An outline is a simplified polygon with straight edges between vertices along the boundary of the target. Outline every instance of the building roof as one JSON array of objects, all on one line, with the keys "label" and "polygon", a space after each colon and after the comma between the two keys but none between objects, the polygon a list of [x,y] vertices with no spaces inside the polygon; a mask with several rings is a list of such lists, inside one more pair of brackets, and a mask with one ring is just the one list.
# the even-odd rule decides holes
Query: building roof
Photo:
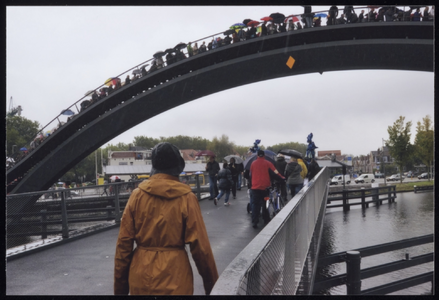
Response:
[{"label": "building roof", "polygon": [[318,157],[322,157],[326,155],[331,155],[333,152],[336,156],[340,156],[341,154],[341,150],[325,150],[321,151],[317,151],[317,155]]},{"label": "building roof", "polygon": [[120,151],[121,152],[112,152],[111,154],[111,158],[134,158],[136,156],[135,152],[131,152],[131,151],[124,152]]},{"label": "building roof", "polygon": [[[151,171],[152,165],[150,164],[148,165],[110,165],[104,166],[104,173],[108,175],[131,175],[149,174]],[[199,171],[205,171],[205,165],[200,163],[192,163],[186,164],[183,171],[187,173],[191,173]]]}]

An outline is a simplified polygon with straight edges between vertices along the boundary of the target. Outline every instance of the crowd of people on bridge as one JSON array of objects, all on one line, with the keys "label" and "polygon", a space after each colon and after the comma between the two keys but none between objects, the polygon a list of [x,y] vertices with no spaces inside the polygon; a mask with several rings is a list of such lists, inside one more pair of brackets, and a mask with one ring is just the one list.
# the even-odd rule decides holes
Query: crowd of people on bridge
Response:
[{"label": "crowd of people on bridge", "polygon": [[[179,181],[179,176],[184,169],[185,163],[178,148],[166,142],[155,146],[152,151],[152,162],[151,177],[138,185],[131,195],[124,209],[117,241],[114,264],[114,294],[148,295],[171,294],[187,295],[193,293],[193,275],[184,245],[189,244],[191,253],[204,285],[205,293],[209,295],[218,277],[218,273],[198,200],[190,187]],[[267,188],[277,182],[288,183],[293,197],[303,186],[304,178],[312,179],[320,170],[313,157],[307,165],[302,159],[294,158],[287,164],[283,155],[279,156],[275,166],[265,158],[265,152],[259,148],[256,153],[257,157],[251,164],[248,171],[252,208],[252,223],[254,228],[258,228],[261,207],[263,220],[266,225],[270,218],[267,214],[264,199],[267,195]],[[229,206],[228,199],[231,188],[237,184],[236,177],[242,170],[233,158],[220,169],[219,164],[211,155],[205,169],[212,178],[211,191],[215,204],[225,194],[225,206]],[[219,191],[212,187],[218,181]]]}]

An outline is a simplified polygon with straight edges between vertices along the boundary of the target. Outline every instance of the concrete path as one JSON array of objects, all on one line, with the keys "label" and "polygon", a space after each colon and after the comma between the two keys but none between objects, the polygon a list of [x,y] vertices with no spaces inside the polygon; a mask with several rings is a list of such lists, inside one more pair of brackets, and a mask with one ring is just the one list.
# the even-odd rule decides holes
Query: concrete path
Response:
[{"label": "concrete path", "polygon": [[[51,248],[8,262],[6,266],[6,295],[113,295],[113,275],[115,246],[119,229],[114,228],[109,230],[68,243]],[[251,215],[247,213],[246,208],[249,201],[246,187],[241,190],[237,192],[237,199],[230,199],[231,206],[225,207],[223,203],[224,195],[217,207],[209,200],[200,200],[200,205],[219,273],[220,275],[228,265],[255,236],[262,230],[263,224],[261,219],[257,230],[251,227]],[[202,280],[188,251],[194,274],[194,295],[204,295]]]}]

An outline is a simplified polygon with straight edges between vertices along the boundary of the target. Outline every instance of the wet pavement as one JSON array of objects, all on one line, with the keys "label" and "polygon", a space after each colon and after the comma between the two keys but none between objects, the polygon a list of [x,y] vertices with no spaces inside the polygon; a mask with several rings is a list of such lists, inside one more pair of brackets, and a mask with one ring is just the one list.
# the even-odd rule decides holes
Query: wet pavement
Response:
[{"label": "wet pavement", "polygon": [[[115,247],[119,229],[114,228],[72,242],[63,244],[7,262],[6,269],[6,295],[113,295],[113,274]],[[258,230],[251,227],[251,216],[246,210],[249,200],[246,187],[237,192],[236,200],[230,195],[230,206],[224,206],[224,195],[216,207],[211,200],[200,200],[200,205],[214,255],[219,275],[223,272],[228,265],[263,228],[261,219]],[[188,251],[194,275],[194,295],[204,295],[202,280]]]}]

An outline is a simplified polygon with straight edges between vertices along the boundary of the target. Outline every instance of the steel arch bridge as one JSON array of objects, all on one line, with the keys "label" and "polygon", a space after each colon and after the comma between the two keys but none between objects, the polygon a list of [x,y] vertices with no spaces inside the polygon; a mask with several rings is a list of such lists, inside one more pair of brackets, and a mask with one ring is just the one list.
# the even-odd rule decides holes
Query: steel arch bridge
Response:
[{"label": "steel arch bridge", "polygon": [[163,112],[196,99],[231,88],[270,79],[316,72],[371,69],[405,70],[433,72],[434,34],[433,22],[378,22],[341,25],[303,29],[256,38],[225,46],[194,56],[165,67],[143,77],[117,90],[105,98],[93,104],[59,129],[44,142],[7,172],[8,183],[17,178],[21,179],[7,192],[15,194],[48,189],[55,181],[83,159],[102,145],[127,130]]}]

